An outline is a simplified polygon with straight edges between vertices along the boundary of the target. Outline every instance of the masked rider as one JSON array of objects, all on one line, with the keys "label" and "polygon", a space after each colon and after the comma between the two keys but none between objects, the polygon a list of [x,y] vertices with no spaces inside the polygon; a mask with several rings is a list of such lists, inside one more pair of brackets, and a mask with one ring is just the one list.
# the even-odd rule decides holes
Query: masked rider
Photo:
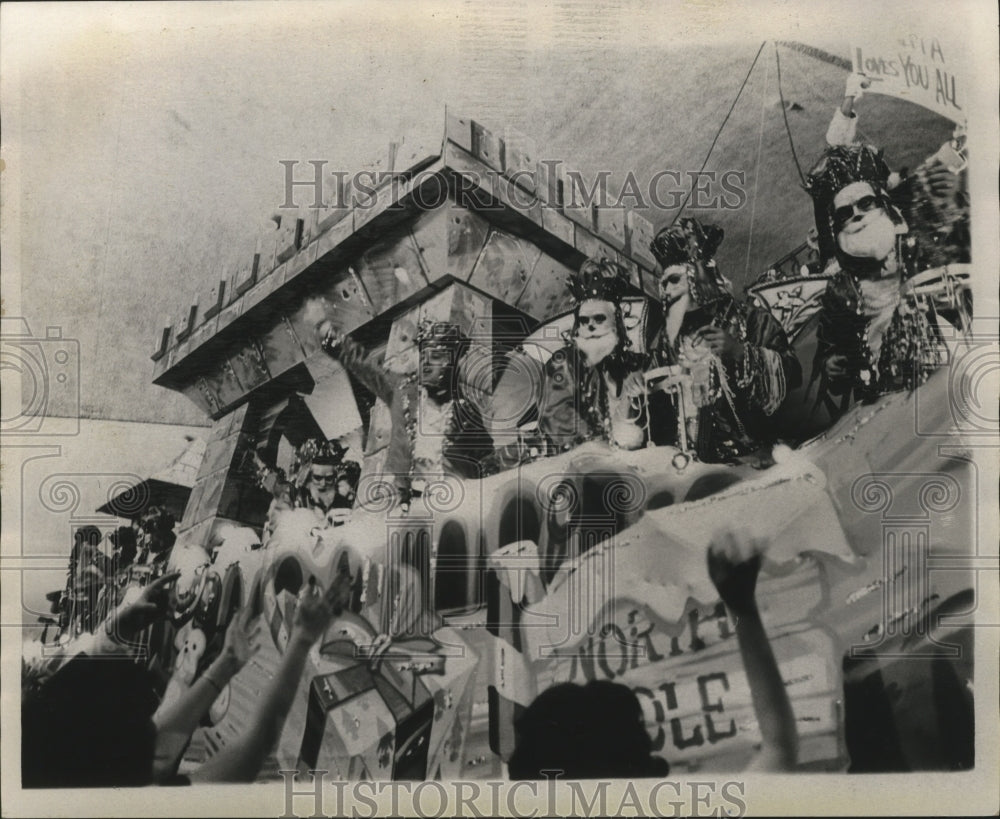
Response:
[{"label": "masked rider", "polygon": [[654,442],[688,448],[703,462],[725,462],[750,453],[774,437],[766,418],[778,409],[789,390],[801,384],[801,367],[780,324],[768,312],[734,299],[730,284],[719,272],[713,256],[724,235],[721,228],[685,218],[658,233],[650,247],[658,262],[659,289],[666,325],[651,346],[657,365],[673,369],[673,388],[669,401],[661,392],[651,399]]},{"label": "masked rider", "polygon": [[566,451],[587,440],[599,439],[626,449],[635,449],[644,443],[644,385],[642,377],[646,357],[632,351],[622,318],[621,301],[628,283],[627,271],[616,263],[603,258],[586,260],[577,275],[572,276],[569,285],[576,303],[573,330],[564,347],[554,353],[545,366],[542,393],[539,403],[539,430],[545,439],[550,454]]}]

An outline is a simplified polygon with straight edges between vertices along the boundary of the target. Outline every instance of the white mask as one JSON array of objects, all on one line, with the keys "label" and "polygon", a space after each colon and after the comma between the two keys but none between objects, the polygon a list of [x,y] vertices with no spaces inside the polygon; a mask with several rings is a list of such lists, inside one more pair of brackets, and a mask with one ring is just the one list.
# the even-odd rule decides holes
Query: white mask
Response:
[{"label": "white mask", "polygon": [[618,343],[615,306],[611,303],[601,300],[585,300],[580,306],[578,313],[578,322],[575,331],[575,342],[577,347],[584,356],[590,366],[594,366],[613,352]]},{"label": "white mask", "polygon": [[603,360],[614,351],[618,343],[617,333],[612,332],[597,336],[587,337],[577,336],[576,345],[590,366],[595,366]]},{"label": "white mask", "polygon": [[868,258],[880,260],[886,258],[895,246],[897,227],[886,212],[882,208],[865,215],[863,219],[857,223],[850,224],[837,234],[837,244],[845,254],[857,258]]}]

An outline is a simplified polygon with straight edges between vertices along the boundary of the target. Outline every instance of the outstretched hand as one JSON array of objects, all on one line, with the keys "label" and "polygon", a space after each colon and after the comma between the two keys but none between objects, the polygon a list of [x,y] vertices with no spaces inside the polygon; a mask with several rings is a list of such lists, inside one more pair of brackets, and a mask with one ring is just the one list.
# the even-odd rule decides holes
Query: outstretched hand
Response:
[{"label": "outstretched hand", "polygon": [[249,625],[252,615],[252,608],[248,605],[235,617],[231,621],[227,629],[221,655],[236,670],[241,669],[260,647],[257,638],[260,626],[250,629]]},{"label": "outstretched hand", "polygon": [[334,615],[334,599],[338,593],[336,584],[331,584],[331,590],[324,594],[318,586],[314,577],[310,576],[309,580],[300,593],[292,627],[292,639],[301,641],[311,646],[322,636]]},{"label": "outstretched hand", "polygon": [[760,541],[730,530],[725,530],[716,535],[709,547],[707,560],[709,574],[723,601],[730,609],[738,613],[752,610],[756,607],[755,596],[756,583],[762,561],[763,545]]},{"label": "outstretched hand", "polygon": [[952,198],[958,189],[958,176],[938,158],[926,169],[926,184],[933,196],[940,198]]},{"label": "outstretched hand", "polygon": [[855,101],[861,99],[865,90],[869,88],[871,84],[871,80],[863,73],[855,72],[849,75],[846,82],[844,97],[853,97]]},{"label": "outstretched hand", "polygon": [[142,630],[165,617],[169,606],[170,587],[181,576],[181,572],[176,571],[164,575],[144,587],[134,602],[119,607],[114,618],[114,628],[119,639],[128,642],[134,641]]}]

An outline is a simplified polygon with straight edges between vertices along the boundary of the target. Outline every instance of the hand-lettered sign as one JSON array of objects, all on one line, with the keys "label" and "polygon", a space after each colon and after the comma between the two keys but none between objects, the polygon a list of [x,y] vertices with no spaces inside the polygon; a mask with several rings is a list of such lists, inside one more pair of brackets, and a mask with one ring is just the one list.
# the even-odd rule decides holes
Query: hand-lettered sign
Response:
[{"label": "hand-lettered sign", "polygon": [[856,40],[850,49],[854,71],[863,73],[872,81],[868,92],[890,95],[913,102],[936,112],[958,123],[964,123],[966,115],[967,78],[961,63],[962,50],[955,44],[946,41],[939,35],[920,34],[906,32],[890,38]]}]

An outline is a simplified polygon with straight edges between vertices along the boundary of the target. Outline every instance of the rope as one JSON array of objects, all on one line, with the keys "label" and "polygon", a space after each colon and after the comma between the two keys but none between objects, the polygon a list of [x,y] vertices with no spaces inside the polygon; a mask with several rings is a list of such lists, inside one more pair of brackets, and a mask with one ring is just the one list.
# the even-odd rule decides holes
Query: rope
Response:
[{"label": "rope", "polygon": [[[764,40],[759,48],[734,100],[733,101],[712,142],[700,169],[698,176],[703,173],[717,142],[746,86],[752,72],[766,44]],[[671,222],[671,225],[675,224],[678,219],[683,212],[690,199],[696,185],[693,185]]]},{"label": "rope", "polygon": [[[832,108],[839,106],[840,101],[831,101],[817,89],[816,85],[812,83],[807,73],[803,72],[797,78],[804,82],[815,97],[827,104]],[[850,63],[840,58],[831,57],[831,60],[823,60],[839,67],[845,68],[849,72],[854,71]],[[875,144],[873,140],[865,133],[859,122],[856,126],[856,133],[862,142],[870,144]],[[777,45],[783,45],[808,54],[807,47],[795,48],[798,44],[778,41]]]},{"label": "rope", "polygon": [[847,59],[829,53],[824,50],[792,41],[776,41],[775,46],[780,45],[799,52],[818,60],[824,62],[837,66],[849,72],[853,70],[851,62]]},{"label": "rope", "polygon": [[806,180],[802,171],[796,152],[787,116],[787,109],[783,95],[781,75],[780,57],[777,44],[775,42],[775,51],[778,87],[784,123],[790,146],[792,156],[803,188],[807,186]]},{"label": "rope", "polygon": [[762,98],[760,124],[757,151],[754,170],[754,184],[748,233],[748,239],[744,279],[749,273],[756,204],[758,189],[759,176],[765,120],[769,74],[769,64],[766,65]]}]

